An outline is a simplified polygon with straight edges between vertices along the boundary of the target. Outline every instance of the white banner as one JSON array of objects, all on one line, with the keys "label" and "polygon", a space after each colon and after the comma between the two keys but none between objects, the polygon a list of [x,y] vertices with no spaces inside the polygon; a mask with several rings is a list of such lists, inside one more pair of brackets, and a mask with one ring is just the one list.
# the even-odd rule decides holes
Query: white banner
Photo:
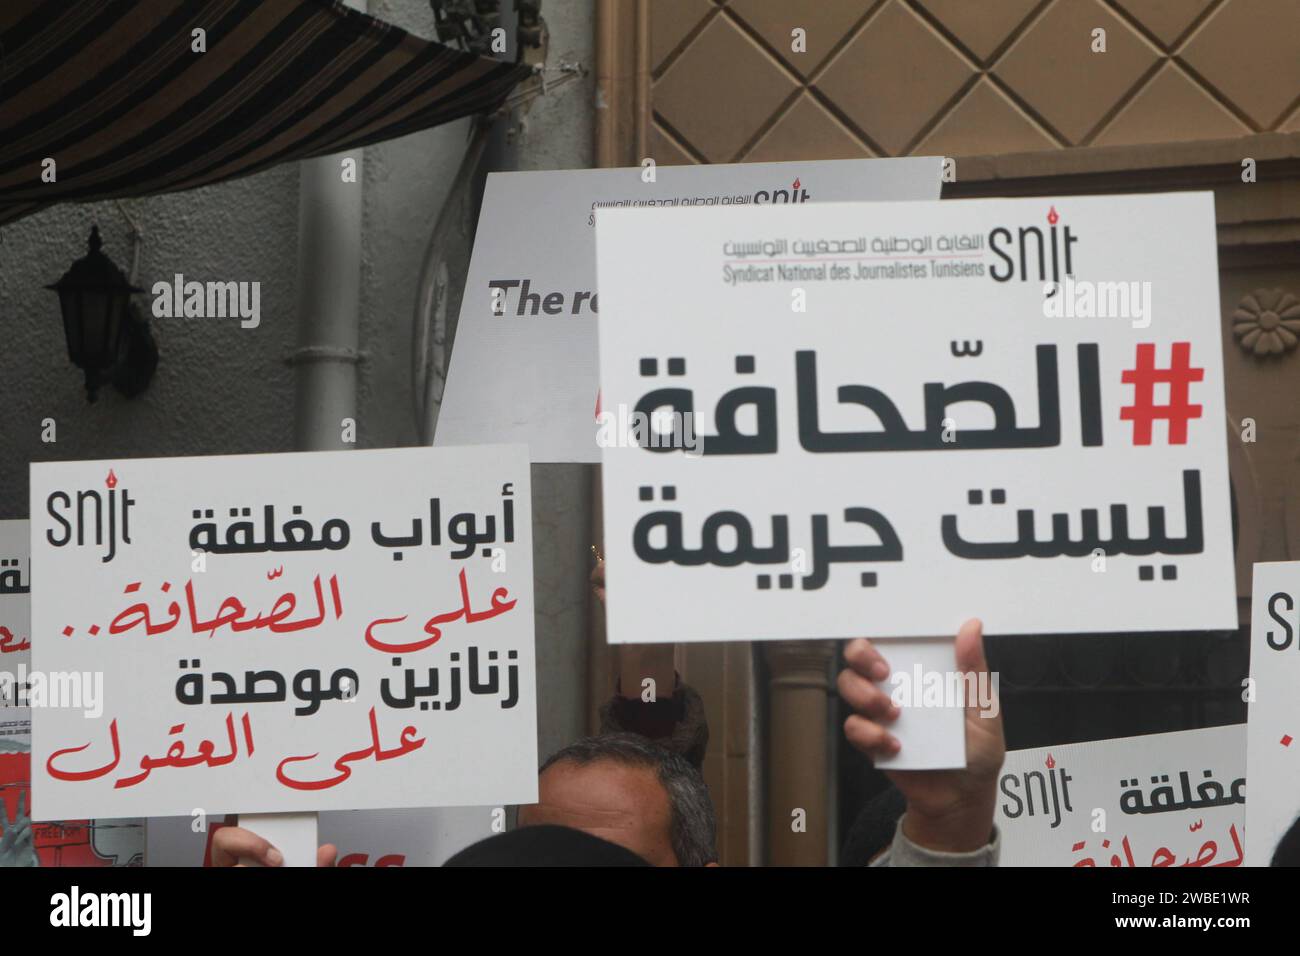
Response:
[{"label": "white banner", "polygon": [[19,677],[30,665],[30,592],[29,523],[25,520],[0,520],[0,741],[28,733],[29,708],[19,706]]},{"label": "white banner", "polygon": [[1226,726],[1008,752],[1000,778],[996,821],[1002,836],[1001,866],[1149,867],[1232,867],[1242,865],[1244,847],[1245,763],[1243,752],[1244,725]]},{"label": "white banner", "polygon": [[32,575],[48,583],[32,592],[33,672],[45,682],[47,700],[34,710],[33,785],[38,818],[413,807],[529,802],[536,796],[536,727],[529,464],[522,447],[484,446],[460,449],[420,449],[32,464]]},{"label": "white banner", "polygon": [[0,524],[0,867],[29,866],[39,857],[36,834],[31,826],[30,761],[30,709],[25,704],[24,684],[30,664],[30,574],[28,521],[24,520],[2,520]]},{"label": "white banner", "polygon": [[967,617],[982,617],[988,633],[1232,629],[1236,620],[1212,194],[657,210],[602,210],[598,216],[601,371],[607,426],[602,433],[609,636],[612,642],[645,642],[951,635]]},{"label": "white banner", "polygon": [[0,867],[94,867],[139,865],[144,849],[144,820],[135,819],[72,819],[34,823],[31,789],[31,709],[26,705],[30,679],[30,596],[31,592],[29,522],[25,520],[0,520]]},{"label": "white banner", "polygon": [[1300,561],[1255,563],[1253,585],[1247,758],[1253,796],[1246,813],[1250,835],[1248,865],[1268,867],[1280,839],[1300,818]]},{"label": "white banner", "polygon": [[437,445],[477,444],[486,440],[527,444],[534,462],[599,462],[595,417],[599,406],[596,335],[597,295],[594,228],[596,210],[609,207],[798,205],[833,200],[939,199],[942,161],[934,156],[893,159],[741,164],[501,173],[488,176],[435,439]]}]

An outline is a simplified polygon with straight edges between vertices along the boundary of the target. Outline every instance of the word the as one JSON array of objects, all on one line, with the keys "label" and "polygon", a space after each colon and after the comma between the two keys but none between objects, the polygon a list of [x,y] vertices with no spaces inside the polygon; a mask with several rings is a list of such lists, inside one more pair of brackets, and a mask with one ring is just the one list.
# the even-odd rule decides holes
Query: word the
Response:
[{"label": "word the", "polygon": [[507,314],[507,308],[514,316],[560,315],[567,312],[572,315],[587,313],[594,315],[598,313],[598,298],[596,292],[579,290],[573,292],[571,302],[566,310],[567,295],[560,291],[533,292],[529,278],[519,279],[495,279],[488,282],[491,295],[492,314],[502,316]]}]

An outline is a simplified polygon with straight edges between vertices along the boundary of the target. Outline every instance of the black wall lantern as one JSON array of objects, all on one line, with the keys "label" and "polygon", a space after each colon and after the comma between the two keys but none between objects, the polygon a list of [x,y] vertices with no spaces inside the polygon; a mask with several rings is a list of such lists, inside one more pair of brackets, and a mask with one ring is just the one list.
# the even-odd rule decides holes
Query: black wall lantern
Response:
[{"label": "black wall lantern", "polygon": [[69,357],[84,372],[88,400],[94,402],[99,386],[110,383],[128,397],[134,397],[146,388],[157,366],[158,352],[146,321],[131,304],[130,295],[144,291],[130,284],[123,272],[103,252],[98,227],[94,226],[90,233],[88,254],[74,263],[57,283],[45,287],[58,293]]}]

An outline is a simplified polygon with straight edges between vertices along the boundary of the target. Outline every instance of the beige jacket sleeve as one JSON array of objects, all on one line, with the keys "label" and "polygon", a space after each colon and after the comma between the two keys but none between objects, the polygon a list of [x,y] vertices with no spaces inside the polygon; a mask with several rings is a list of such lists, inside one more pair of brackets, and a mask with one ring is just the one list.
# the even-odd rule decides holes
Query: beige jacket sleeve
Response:
[{"label": "beige jacket sleeve", "polygon": [[995,826],[989,843],[977,850],[965,853],[935,851],[920,846],[912,841],[904,834],[902,826],[903,819],[899,819],[892,842],[889,848],[871,861],[869,865],[875,867],[991,867],[998,866],[1000,851],[1000,834]]}]

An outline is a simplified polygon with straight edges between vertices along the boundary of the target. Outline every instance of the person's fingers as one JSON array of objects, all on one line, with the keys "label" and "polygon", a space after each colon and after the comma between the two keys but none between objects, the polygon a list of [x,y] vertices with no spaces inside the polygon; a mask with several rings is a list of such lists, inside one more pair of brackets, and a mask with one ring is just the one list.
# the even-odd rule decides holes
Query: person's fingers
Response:
[{"label": "person's fingers", "polygon": [[317,862],[317,867],[331,867],[335,866],[338,852],[337,847],[331,844],[326,844],[318,847]]},{"label": "person's fingers", "polygon": [[590,574],[590,581],[593,587],[603,587],[605,576],[605,566],[604,559],[598,559]]},{"label": "person's fingers", "polygon": [[889,677],[890,669],[881,653],[866,639],[860,638],[849,641],[844,650],[845,663],[863,677],[879,681]]},{"label": "person's fingers", "polygon": [[891,721],[898,718],[900,711],[887,694],[874,683],[848,668],[841,670],[837,678],[837,689],[841,698],[857,713],[874,719]]},{"label": "person's fingers", "polygon": [[227,867],[241,865],[241,860],[250,860],[266,867],[277,867],[283,865],[283,855],[265,839],[250,831],[240,827],[224,827],[213,835],[212,854],[212,866],[217,867]]},{"label": "person's fingers", "polygon": [[849,743],[864,754],[872,757],[891,756],[899,751],[900,747],[898,740],[879,724],[855,714],[850,716],[845,722],[844,727],[845,736]]}]

